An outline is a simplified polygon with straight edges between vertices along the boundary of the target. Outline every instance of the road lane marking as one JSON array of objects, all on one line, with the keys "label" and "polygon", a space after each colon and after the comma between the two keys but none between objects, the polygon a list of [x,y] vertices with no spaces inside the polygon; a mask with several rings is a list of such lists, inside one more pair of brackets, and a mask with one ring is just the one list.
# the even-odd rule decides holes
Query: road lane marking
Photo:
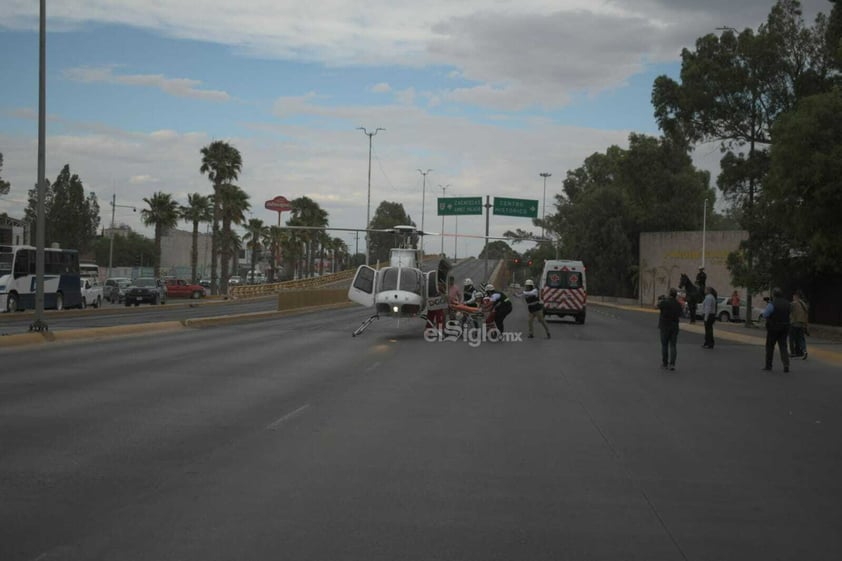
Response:
[{"label": "road lane marking", "polygon": [[380,366],[381,362],[377,361],[379,362],[375,362],[369,366],[365,369],[365,372],[371,372]]},{"label": "road lane marking", "polygon": [[266,430],[276,430],[280,425],[289,420],[297,416],[310,407],[310,404],[306,404],[291,412],[284,415],[271,423],[267,425]]}]

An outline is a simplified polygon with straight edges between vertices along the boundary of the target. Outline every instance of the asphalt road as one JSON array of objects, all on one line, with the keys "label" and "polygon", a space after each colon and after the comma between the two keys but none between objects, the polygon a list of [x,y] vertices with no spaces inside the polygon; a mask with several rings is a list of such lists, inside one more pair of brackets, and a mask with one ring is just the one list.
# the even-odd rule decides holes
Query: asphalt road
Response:
[{"label": "asphalt road", "polygon": [[[842,380],[838,367],[818,361],[795,361],[790,374],[761,372],[763,349],[720,339],[714,352],[701,349],[701,335],[684,331],[679,337],[678,370],[662,372],[653,315],[593,306],[584,326],[553,320],[551,341],[539,338],[507,343],[425,342],[419,321],[379,320],[360,337],[349,337],[368,312],[355,308],[160,335],[0,350],[0,558],[5,561],[102,560],[541,560],[829,560],[842,558]],[[516,333],[525,329],[524,305],[518,301],[506,327]]]}]

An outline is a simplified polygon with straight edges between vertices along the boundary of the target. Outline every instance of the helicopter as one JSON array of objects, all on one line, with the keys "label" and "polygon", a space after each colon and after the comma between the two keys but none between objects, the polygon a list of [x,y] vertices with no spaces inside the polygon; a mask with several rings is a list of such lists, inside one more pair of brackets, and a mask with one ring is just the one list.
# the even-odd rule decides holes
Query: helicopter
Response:
[{"label": "helicopter", "polygon": [[368,318],[352,333],[353,337],[359,335],[381,316],[396,318],[418,318],[424,320],[428,327],[435,327],[434,321],[430,317],[431,313],[447,309],[449,305],[447,294],[447,281],[451,266],[446,259],[441,259],[436,269],[429,271],[422,271],[420,267],[421,251],[411,247],[409,241],[413,235],[430,235],[411,226],[396,226],[391,229],[378,231],[392,232],[401,236],[403,241],[398,247],[390,249],[390,258],[388,266],[376,269],[368,265],[360,265],[355,274],[348,292],[348,297],[351,301],[367,307],[373,307],[375,312]]}]

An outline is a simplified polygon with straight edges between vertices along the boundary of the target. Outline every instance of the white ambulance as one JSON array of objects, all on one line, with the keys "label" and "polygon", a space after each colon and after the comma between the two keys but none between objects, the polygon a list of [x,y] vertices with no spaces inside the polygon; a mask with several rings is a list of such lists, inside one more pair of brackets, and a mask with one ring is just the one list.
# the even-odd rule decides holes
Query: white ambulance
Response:
[{"label": "white ambulance", "polygon": [[546,260],[540,280],[540,288],[541,298],[544,304],[544,316],[572,316],[578,324],[584,324],[586,316],[587,296],[586,269],[582,261],[566,260]]}]

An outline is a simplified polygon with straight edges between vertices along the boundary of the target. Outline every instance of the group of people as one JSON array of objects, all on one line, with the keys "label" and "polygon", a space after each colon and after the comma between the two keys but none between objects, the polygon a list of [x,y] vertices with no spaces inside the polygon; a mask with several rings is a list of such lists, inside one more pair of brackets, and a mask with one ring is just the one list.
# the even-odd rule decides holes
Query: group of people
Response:
[{"label": "group of people", "polygon": [[[505,293],[496,289],[492,283],[484,286],[484,296],[488,310],[487,323],[493,323],[500,333],[504,332],[504,320],[512,311],[513,307],[511,301]],[[524,285],[524,289],[518,296],[524,298],[529,315],[528,324],[528,338],[534,338],[534,322],[536,321],[542,325],[546,334],[546,338],[551,338],[550,331],[543,314],[543,306],[538,289],[532,280],[527,280]],[[477,290],[470,278],[465,278],[462,295],[462,305],[478,308],[483,305],[479,298],[481,292]]]},{"label": "group of people", "polygon": [[781,289],[775,288],[761,316],[766,320],[766,326],[767,334],[765,348],[765,363],[764,370],[772,370],[775,346],[778,347],[784,372],[789,372],[790,358],[800,358],[805,361],[808,355],[805,336],[809,333],[808,315],[809,309],[801,290],[795,291],[791,302],[784,297]]},{"label": "group of people", "polygon": [[[806,360],[808,355],[805,336],[808,332],[808,306],[800,289],[794,293],[792,302],[783,297],[782,289],[776,288],[761,315],[766,321],[765,363],[764,370],[771,370],[775,346],[778,347],[785,373],[789,371],[791,357],[796,357]],[[662,368],[674,371],[677,354],[677,338],[679,330],[679,321],[683,311],[682,305],[678,300],[678,291],[671,287],[668,298],[661,298],[658,304],[661,348]],[[702,313],[704,321],[704,340],[702,348],[713,349],[715,344],[713,326],[717,316],[717,294],[715,289],[704,285],[705,277],[701,278],[705,296],[702,305]],[[735,291],[727,303],[733,307],[739,307],[739,297]]]}]

